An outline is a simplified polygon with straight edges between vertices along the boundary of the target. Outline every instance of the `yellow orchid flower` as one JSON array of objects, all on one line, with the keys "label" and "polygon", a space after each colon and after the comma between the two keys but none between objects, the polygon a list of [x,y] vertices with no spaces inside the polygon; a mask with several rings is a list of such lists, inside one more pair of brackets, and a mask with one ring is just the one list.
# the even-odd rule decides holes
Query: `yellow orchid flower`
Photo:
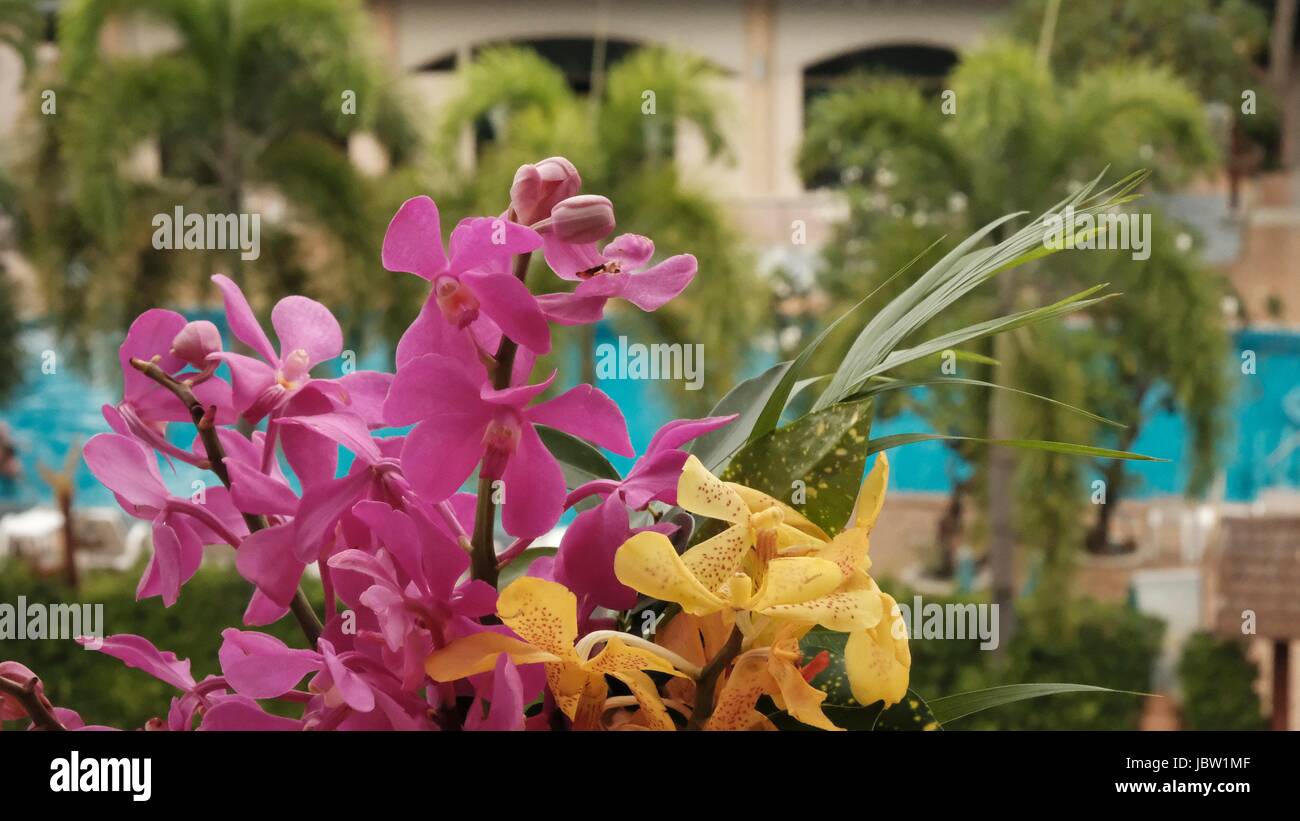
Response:
[{"label": "yellow orchid flower", "polygon": [[784,550],[810,551],[827,538],[817,527],[787,506],[757,491],[720,481],[693,456],[687,460],[678,483],[678,504],[692,513],[729,522],[733,526],[679,555],[666,537],[650,530],[634,535],[615,554],[615,574],[621,582],[646,595],[680,604],[685,612],[699,616],[726,610],[820,624],[837,631],[873,628],[881,619],[880,599],[865,576],[855,579],[832,560],[812,555],[781,555]]},{"label": "yellow orchid flower", "polygon": [[[515,664],[544,663],[549,687],[559,708],[581,729],[597,728],[606,707],[608,674],[627,686],[640,706],[639,724],[648,729],[674,729],[674,724],[646,670],[683,676],[675,663],[689,670],[695,666],[663,649],[630,634],[599,630],[578,640],[576,596],[561,584],[528,576],[515,581],[499,594],[497,615],[519,638],[491,631],[478,632],[456,640],[426,657],[425,670],[434,681],[449,682],[492,670],[500,654],[506,653]],[[594,657],[589,654],[601,640],[605,645]]]},{"label": "yellow orchid flower", "polygon": [[802,723],[825,730],[833,731],[842,730],[831,722],[822,711],[821,704],[827,697],[827,693],[814,687],[808,682],[799,666],[802,657],[798,641],[805,629],[790,625],[783,628],[770,646],[752,649],[738,656],[717,698],[714,709],[705,726],[705,730],[741,730],[766,729],[771,723],[754,709],[759,696],[769,695],[777,705]]}]

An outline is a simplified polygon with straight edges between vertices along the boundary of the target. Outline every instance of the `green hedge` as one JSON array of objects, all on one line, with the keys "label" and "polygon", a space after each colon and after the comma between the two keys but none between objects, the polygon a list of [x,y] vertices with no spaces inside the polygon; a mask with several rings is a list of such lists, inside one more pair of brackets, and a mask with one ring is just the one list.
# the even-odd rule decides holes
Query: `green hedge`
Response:
[{"label": "green hedge", "polygon": [[1247,657],[1242,642],[1223,639],[1207,633],[1197,633],[1190,637],[1184,646],[1178,670],[1183,687],[1183,725],[1186,730],[1262,730],[1266,725],[1259,698],[1253,686],[1259,674],[1256,667]]},{"label": "green hedge", "polygon": [[[227,627],[240,627],[252,587],[230,567],[203,567],[182,590],[178,603],[166,609],[159,598],[134,601],[139,572],[89,574],[78,591],[70,592],[58,579],[34,577],[21,562],[11,561],[0,565],[0,602],[16,605],[18,596],[25,596],[29,603],[75,603],[102,604],[105,634],[132,633],[145,637],[161,649],[191,660],[195,680],[220,672],[216,655],[221,642],[220,632]],[[152,716],[165,717],[175,689],[104,654],[87,650],[70,640],[9,640],[0,642],[0,660],[18,660],[40,676],[53,703],[76,710],[87,723],[138,729]],[[290,616],[267,628],[260,628],[295,646],[302,646],[302,637],[296,622]],[[314,601],[320,601],[319,584],[307,591]],[[17,728],[20,722],[6,722],[5,729]]]},{"label": "green hedge", "polygon": [[[925,699],[1006,684],[1036,682],[1067,682],[1142,692],[1151,692],[1151,673],[1160,648],[1164,622],[1127,607],[1080,599],[1063,608],[1047,609],[1029,600],[1019,606],[1019,633],[1006,649],[1004,662],[998,662],[994,652],[981,650],[978,640],[912,640],[912,688]],[[1129,694],[1062,694],[1008,705],[953,722],[947,729],[1098,730],[1137,729],[1143,708],[1143,699]],[[975,598],[925,597],[923,601],[938,603],[980,601]],[[904,590],[898,601],[911,604],[911,593]],[[885,590],[897,589],[882,583]]]}]

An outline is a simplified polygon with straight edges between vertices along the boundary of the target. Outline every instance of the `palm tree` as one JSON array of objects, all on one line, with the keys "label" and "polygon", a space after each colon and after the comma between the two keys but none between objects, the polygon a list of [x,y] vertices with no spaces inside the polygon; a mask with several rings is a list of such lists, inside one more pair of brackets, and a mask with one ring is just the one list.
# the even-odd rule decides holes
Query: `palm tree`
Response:
[{"label": "palm tree", "polygon": [[[364,131],[376,135],[396,169],[407,164],[418,136],[367,46],[365,14],[357,0],[79,0],[68,5],[62,19],[60,77],[54,78],[58,115],[34,118],[35,148],[26,164],[30,190],[27,244],[45,274],[46,296],[64,330],[84,334],[101,326],[119,327],[144,306],[187,296],[187,288],[218,268],[244,280],[254,294],[268,298],[302,289],[352,307],[354,324],[368,310],[390,308],[385,290],[371,287],[365,273],[376,270],[387,196],[382,182],[365,177],[349,159],[348,139]],[[155,214],[172,214],[177,205],[189,213],[239,214],[258,209],[262,227],[261,258],[245,263],[238,252],[161,253],[152,247]],[[156,23],[171,32],[172,42],[159,52],[127,55],[102,48],[107,28],[122,20]],[[154,170],[139,171],[141,151],[156,158]]]},{"label": "palm tree", "polygon": [[[1060,83],[1037,63],[1032,49],[1004,42],[968,56],[948,80],[949,95],[929,98],[904,79],[862,78],[814,103],[800,156],[800,172],[809,180],[831,174],[843,179],[851,215],[828,247],[827,286],[839,298],[857,300],[876,281],[901,267],[919,249],[949,233],[960,236],[1002,214],[1023,209],[1037,214],[1107,166],[1119,175],[1147,166],[1156,185],[1176,183],[1214,157],[1200,100],[1168,70],[1140,65],[1118,65],[1079,74],[1072,84]],[[987,317],[989,299],[1005,314],[1032,295],[1037,303],[1080,282],[1099,282],[1098,266],[1134,283],[1129,294],[1092,308],[1092,325],[1126,351],[1137,351],[1146,376],[1172,385],[1174,396],[1187,400],[1191,380],[1216,380],[1212,368],[1171,355],[1168,345],[1223,347],[1223,334],[1217,299],[1169,300],[1167,289],[1153,284],[1185,277],[1189,262],[1163,254],[1141,264],[1113,253],[1075,254],[1042,259],[1030,280],[1023,271],[1001,275],[997,293],[966,302],[970,309]],[[960,512],[963,496],[982,486],[988,501],[989,557],[993,566],[995,594],[1008,618],[1013,594],[1012,559],[1016,539],[1011,500],[1016,463],[1011,450],[994,448],[985,454],[961,443],[953,448],[967,463],[978,467],[973,477],[955,482],[951,505]],[[976,375],[1013,385],[1021,374],[1033,377],[1035,393],[1071,396],[1065,350],[1038,332],[996,349],[1001,367],[964,363],[961,376]],[[937,430],[1006,438],[1012,411],[1008,391],[992,391],[986,404],[971,393],[933,389],[918,409]],[[1194,403],[1180,405],[1193,416],[1197,459],[1211,460],[1216,407]],[[1088,401],[1117,386],[1100,368],[1100,352],[1091,358],[1081,396]],[[1142,417],[1134,418],[1142,397],[1130,390],[1105,405],[1136,433]],[[1036,454],[1020,458],[1021,473],[1057,474],[1058,454]],[[1135,303],[1142,317],[1179,328],[1184,337],[1176,343],[1166,334],[1152,334],[1131,315]],[[1040,423],[1014,428],[1050,433],[1057,427],[1052,406],[1034,406]],[[1022,495],[1022,523],[1031,510],[1043,530],[1037,495]],[[1195,267],[1197,284],[1209,282],[1200,267]],[[1065,506],[1077,519],[1080,503]]]},{"label": "palm tree", "polygon": [[[701,59],[653,48],[639,49],[609,69],[597,96],[585,98],[572,91],[560,70],[527,48],[506,46],[484,49],[464,71],[462,93],[445,110],[441,125],[444,157],[452,158],[466,130],[492,131],[491,139],[480,144],[474,169],[445,162],[439,204],[454,215],[500,212],[499,196],[520,164],[557,154],[573,157],[583,177],[585,191],[607,195],[616,203],[620,229],[646,235],[655,240],[657,255],[691,252],[699,259],[699,275],[679,299],[652,314],[626,309],[618,314],[620,327],[638,328],[649,338],[704,344],[708,354],[709,385],[728,385],[763,326],[767,294],[750,268],[739,237],[725,219],[715,198],[681,179],[672,156],[676,130],[685,123],[695,128],[715,158],[726,153],[726,140],[719,120],[724,105],[713,88],[717,72]],[[577,346],[589,372],[592,347],[589,329],[576,329],[564,340]],[[684,389],[675,396],[687,411],[706,411],[711,398]],[[646,90],[654,90],[653,106],[647,106]]]}]

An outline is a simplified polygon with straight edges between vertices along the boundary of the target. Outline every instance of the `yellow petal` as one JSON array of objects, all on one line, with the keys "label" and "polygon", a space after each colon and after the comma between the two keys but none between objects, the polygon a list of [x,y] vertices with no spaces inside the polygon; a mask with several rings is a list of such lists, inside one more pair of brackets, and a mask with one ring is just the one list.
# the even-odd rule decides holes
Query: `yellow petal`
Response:
[{"label": "yellow petal", "polygon": [[613,674],[616,678],[625,684],[636,698],[641,708],[638,715],[638,723],[647,729],[672,731],[676,729],[673,721],[666,708],[652,679],[640,670]]},{"label": "yellow petal", "polygon": [[505,652],[516,665],[557,661],[557,655],[542,650],[516,638],[492,631],[482,631],[460,638],[443,648],[436,650],[427,657],[425,664],[426,673],[436,681],[446,682],[493,670],[500,654]]},{"label": "yellow petal", "polygon": [[910,664],[910,654],[904,625],[893,598],[884,593],[880,594],[882,606],[888,615],[875,628],[851,633],[846,643],[844,656],[846,672],[854,698],[861,704],[866,705],[883,700],[887,706],[901,701],[907,692]]},{"label": "yellow petal", "polygon": [[856,582],[847,584],[828,594],[802,602],[766,607],[762,613],[776,619],[789,619],[799,622],[820,624],[828,629],[847,633],[876,627],[883,619],[883,608],[880,594],[865,583]]},{"label": "yellow petal", "polygon": [[683,509],[699,515],[736,524],[747,521],[750,511],[738,494],[706,469],[700,461],[693,455],[688,458],[678,482],[678,503]]},{"label": "yellow petal", "polygon": [[629,645],[617,637],[608,639],[602,651],[582,665],[590,673],[613,674],[646,670],[652,670],[679,676],[684,676],[673,665],[654,653],[639,647]]},{"label": "yellow petal", "polygon": [[836,563],[847,578],[859,577],[867,572],[871,565],[869,557],[869,539],[867,530],[855,526],[840,533],[830,542],[820,546],[808,554]]},{"label": "yellow petal", "polygon": [[734,575],[742,559],[753,544],[752,532],[746,526],[736,525],[690,548],[680,556],[685,566],[706,590],[715,592]]},{"label": "yellow petal", "polygon": [[801,671],[787,654],[773,652],[769,658],[768,669],[777,685],[779,693],[773,696],[779,706],[797,720],[807,725],[830,731],[841,730],[828,719],[822,711],[821,704],[827,697],[828,693],[813,686],[803,678]]},{"label": "yellow petal", "polygon": [[604,712],[604,707],[608,694],[608,685],[602,675],[584,676],[579,692],[573,695],[574,709],[570,712],[566,710],[566,714],[573,720],[573,730],[597,730],[602,728],[601,722]]},{"label": "yellow petal", "polygon": [[533,577],[522,577],[501,592],[498,599],[497,611],[502,621],[527,642],[562,659],[576,659],[574,644],[577,638],[576,596],[561,584]]},{"label": "yellow petal", "polygon": [[827,595],[840,586],[844,578],[838,566],[826,560],[812,557],[785,557],[773,559],[768,563],[762,584],[750,605],[749,609],[764,612],[773,606],[796,604]]},{"label": "yellow petal", "polygon": [[687,613],[702,615],[717,611],[726,605],[723,600],[702,585],[688,569],[667,538],[653,531],[644,531],[631,537],[616,552],[614,566],[616,577],[624,584],[648,596],[680,604]]},{"label": "yellow petal", "polygon": [[768,669],[768,650],[764,648],[742,654],[736,661],[717,699],[714,711],[705,725],[705,730],[746,730],[751,728],[755,722],[754,706],[761,695],[777,691],[777,686]]},{"label": "yellow petal", "polygon": [[763,492],[738,484],[729,482],[724,483],[742,498],[751,512],[756,513],[776,505],[782,509],[784,522],[810,537],[812,541],[827,541],[830,537],[819,527],[789,505]]},{"label": "yellow petal", "polygon": [[872,468],[862,483],[854,508],[850,524],[868,531],[872,529],[884,503],[889,471],[889,463],[886,455],[882,450],[877,456]]}]

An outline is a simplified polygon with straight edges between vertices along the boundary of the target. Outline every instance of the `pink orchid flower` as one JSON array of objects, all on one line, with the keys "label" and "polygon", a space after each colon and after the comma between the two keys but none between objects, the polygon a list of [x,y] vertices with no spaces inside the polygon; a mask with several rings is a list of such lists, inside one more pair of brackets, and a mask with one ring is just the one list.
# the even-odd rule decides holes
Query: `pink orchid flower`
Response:
[{"label": "pink orchid flower", "polygon": [[118,634],[100,639],[80,636],[76,641],[86,647],[117,659],[130,668],[138,669],[180,691],[182,696],[172,698],[166,723],[153,718],[145,729],[180,731],[192,730],[195,715],[200,713],[213,699],[225,694],[227,690],[224,680],[212,676],[201,682],[196,682],[191,673],[191,661],[179,659],[173,652],[160,650],[145,638],[131,634]]},{"label": "pink orchid flower", "polygon": [[501,218],[471,218],[462,220],[450,234],[450,257],[443,251],[438,210],[433,200],[424,195],[406,200],[389,224],[382,246],[382,264],[387,271],[412,273],[433,283],[426,308],[432,317],[431,305],[435,306],[449,327],[460,330],[472,327],[481,344],[502,333],[539,354],[549,353],[551,344],[549,327],[536,299],[526,286],[511,273],[511,256],[533,252],[542,245],[542,238],[530,228]]},{"label": "pink orchid flower", "polygon": [[[195,465],[203,465],[205,458],[178,448],[166,439],[166,427],[169,422],[194,422],[189,411],[176,396],[131,365],[131,359],[154,360],[165,373],[182,378],[188,362],[174,352],[174,342],[190,323],[179,313],[160,309],[152,309],[142,313],[132,324],[118,353],[124,384],[124,399],[116,405],[105,404],[101,410],[106,421],[116,433],[132,436],[169,457]],[[216,406],[216,424],[228,424],[235,419],[230,385],[222,379],[206,374],[192,386],[195,396],[206,406]],[[189,372],[194,377],[200,377],[199,372]]]},{"label": "pink orchid flower", "polygon": [[697,271],[697,260],[690,254],[675,255],[656,265],[647,267],[654,254],[654,243],[646,237],[634,234],[622,234],[597,252],[595,243],[578,244],[566,242],[547,236],[544,255],[552,270],[562,278],[580,283],[572,293],[547,294],[537,298],[549,320],[566,325],[585,324],[599,320],[609,299],[619,297],[647,312],[656,310],[680,294],[692,281]]},{"label": "pink orchid flower", "polygon": [[502,514],[506,530],[521,538],[537,537],[554,525],[562,511],[565,489],[561,467],[539,438],[534,426],[540,424],[557,428],[624,456],[633,454],[625,422],[617,405],[604,393],[588,385],[580,385],[548,401],[528,408],[528,403],[549,387],[556,374],[541,383],[497,390],[477,379],[463,364],[435,353],[414,359],[397,375],[385,405],[385,419],[392,425],[416,425],[406,438],[401,457],[403,472],[415,491],[427,500],[442,500],[456,492],[481,461],[480,476],[494,481],[503,478],[506,496]]},{"label": "pink orchid flower", "polygon": [[160,595],[168,608],[176,602],[181,586],[193,576],[201,562],[204,544],[223,543],[238,546],[249,530],[224,487],[206,488],[202,504],[171,496],[163,482],[154,455],[134,440],[118,434],[99,434],[89,440],[84,449],[85,461],[96,478],[113,492],[120,505],[131,516],[153,522],[154,554],[137,588],[137,599]]},{"label": "pink orchid flower", "polygon": [[272,323],[280,342],[280,350],[276,351],[260,326],[240,287],[226,276],[218,274],[211,277],[222,293],[229,327],[234,336],[252,349],[261,359],[231,352],[212,353],[210,357],[226,362],[234,379],[234,405],[248,422],[255,423],[268,414],[283,408],[294,395],[309,384],[315,384],[318,390],[342,396],[342,388],[333,380],[312,379],[310,372],[312,368],[339,355],[342,350],[342,332],[339,323],[328,309],[316,301],[300,296],[289,296],[279,301],[272,310]]}]

